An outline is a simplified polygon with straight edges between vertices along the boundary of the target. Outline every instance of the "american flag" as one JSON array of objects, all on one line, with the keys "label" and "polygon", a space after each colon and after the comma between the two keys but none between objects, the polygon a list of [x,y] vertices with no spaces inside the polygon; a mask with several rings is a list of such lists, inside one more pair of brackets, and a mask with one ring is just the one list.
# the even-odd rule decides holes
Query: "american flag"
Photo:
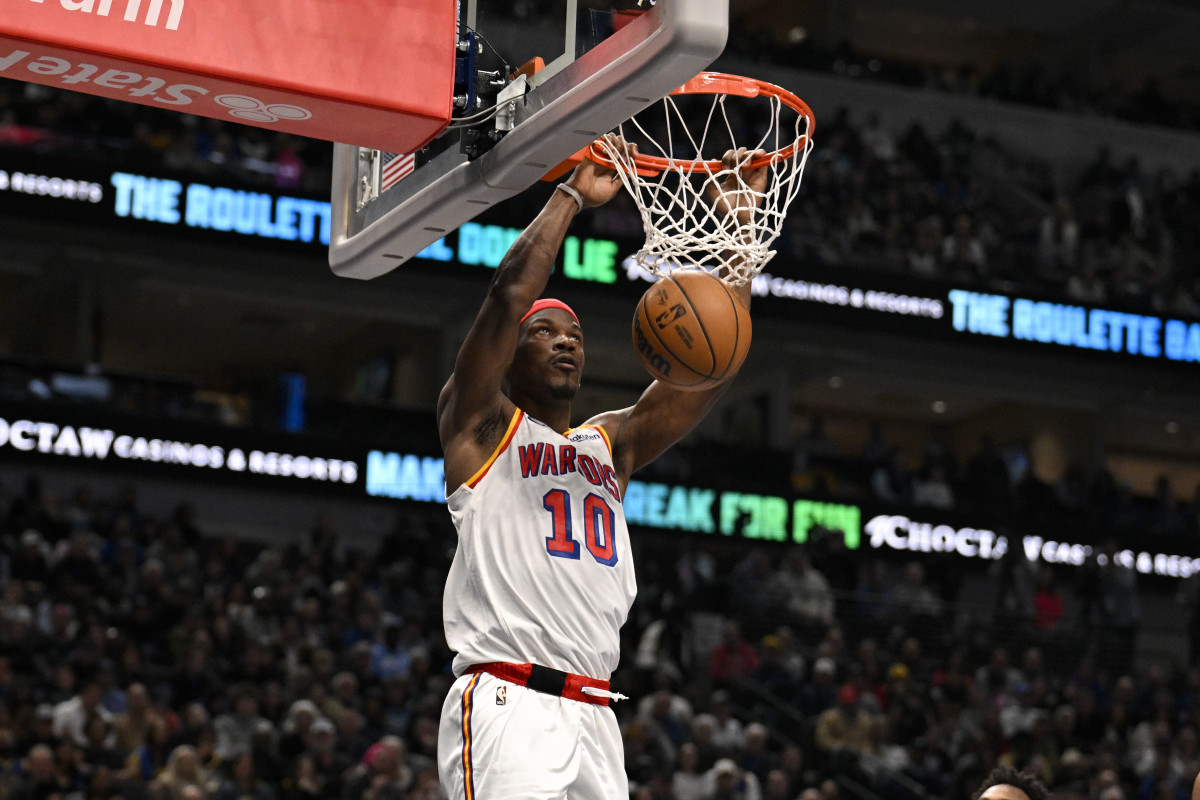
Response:
[{"label": "american flag", "polygon": [[412,172],[415,166],[415,155],[406,155],[383,152],[382,157],[382,164],[380,192],[386,191],[407,175]]}]

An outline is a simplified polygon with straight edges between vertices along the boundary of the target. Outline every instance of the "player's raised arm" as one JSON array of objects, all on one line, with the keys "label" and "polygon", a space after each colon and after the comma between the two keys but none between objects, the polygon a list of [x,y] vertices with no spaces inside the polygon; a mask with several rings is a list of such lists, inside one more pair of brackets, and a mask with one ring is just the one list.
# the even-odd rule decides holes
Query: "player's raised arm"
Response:
[{"label": "player's raised arm", "polygon": [[570,223],[578,211],[608,202],[622,186],[614,171],[585,159],[512,245],[498,267],[479,312],[458,353],[452,375],[439,396],[437,415],[439,433],[445,456],[446,483],[451,491],[483,465],[502,435],[515,406],[502,393],[503,379],[513,359],[521,319],[544,290]]},{"label": "player's raised arm", "polygon": [[[699,391],[682,391],[660,381],[652,382],[633,407],[600,415],[591,422],[606,428],[612,438],[614,463],[622,493],[634,471],[651,462],[686,435],[705,417],[728,388],[733,376],[714,387]],[[726,153],[722,161],[727,172],[719,185],[713,183],[706,187],[706,192],[719,217],[733,211],[743,224],[759,203],[768,182],[768,168],[764,166],[737,170],[736,165],[748,163],[752,157],[763,155],[762,151],[751,153],[743,148]],[[748,309],[751,298],[750,282],[731,288]]]}]

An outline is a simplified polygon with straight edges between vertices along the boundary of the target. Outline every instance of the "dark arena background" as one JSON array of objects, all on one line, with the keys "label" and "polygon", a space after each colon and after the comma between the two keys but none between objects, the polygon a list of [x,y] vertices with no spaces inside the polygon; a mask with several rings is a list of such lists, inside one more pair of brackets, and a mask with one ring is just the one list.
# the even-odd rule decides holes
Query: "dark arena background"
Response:
[{"label": "dark arena background", "polygon": [[[815,112],[815,148],[774,258],[754,285],[754,342],[744,368],[716,414],[632,483],[623,501],[636,548],[639,588],[615,682],[632,798],[639,800],[965,800],[996,763],[1035,773],[1063,800],[1162,800],[1189,797],[1200,757],[1200,8],[1187,0],[870,0],[739,0],[719,68],[788,86]],[[436,722],[452,676],[441,624],[442,587],[456,542],[446,507],[433,405],[500,256],[553,190],[543,183],[465,225],[392,273],[367,283],[334,277],[327,264],[331,144],[1,79],[0,116],[0,798],[437,799]],[[587,332],[588,366],[576,418],[633,403],[647,382],[628,335],[634,305],[647,286],[627,260],[641,242],[634,206],[619,200],[575,220],[549,291],[574,305]],[[514,13],[535,26],[548,0],[520,0]],[[522,32],[517,24],[487,33],[497,50]]]}]

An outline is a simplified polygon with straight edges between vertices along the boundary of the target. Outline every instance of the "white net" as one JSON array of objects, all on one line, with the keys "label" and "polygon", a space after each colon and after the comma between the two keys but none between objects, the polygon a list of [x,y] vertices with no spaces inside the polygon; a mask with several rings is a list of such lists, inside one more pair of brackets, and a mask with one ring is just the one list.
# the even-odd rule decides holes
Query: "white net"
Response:
[{"label": "white net", "polygon": [[[746,112],[744,97],[719,94],[674,94],[620,126],[617,132],[625,142],[638,145],[638,158],[604,138],[592,148],[616,167],[641,216],[646,242],[635,258],[642,267],[660,277],[685,268],[715,271],[730,284],[741,285],[757,276],[776,252],[770,248],[783,229],[787,207],[798,193],[812,143],[810,135],[811,118],[772,94],[755,95],[756,112]],[[766,163],[767,183],[761,192],[748,186],[742,171]],[[747,149],[743,158],[729,169],[719,161],[728,150]]]}]

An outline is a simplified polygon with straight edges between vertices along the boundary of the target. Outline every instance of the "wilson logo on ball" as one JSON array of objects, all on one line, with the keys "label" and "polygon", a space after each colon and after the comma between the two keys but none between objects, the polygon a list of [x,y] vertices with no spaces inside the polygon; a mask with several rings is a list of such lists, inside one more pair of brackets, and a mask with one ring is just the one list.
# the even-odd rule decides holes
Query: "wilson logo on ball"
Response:
[{"label": "wilson logo on ball", "polygon": [[641,328],[640,323],[634,322],[633,331],[636,345],[638,350],[647,363],[659,371],[665,376],[669,376],[671,371],[671,364],[654,350]]}]

